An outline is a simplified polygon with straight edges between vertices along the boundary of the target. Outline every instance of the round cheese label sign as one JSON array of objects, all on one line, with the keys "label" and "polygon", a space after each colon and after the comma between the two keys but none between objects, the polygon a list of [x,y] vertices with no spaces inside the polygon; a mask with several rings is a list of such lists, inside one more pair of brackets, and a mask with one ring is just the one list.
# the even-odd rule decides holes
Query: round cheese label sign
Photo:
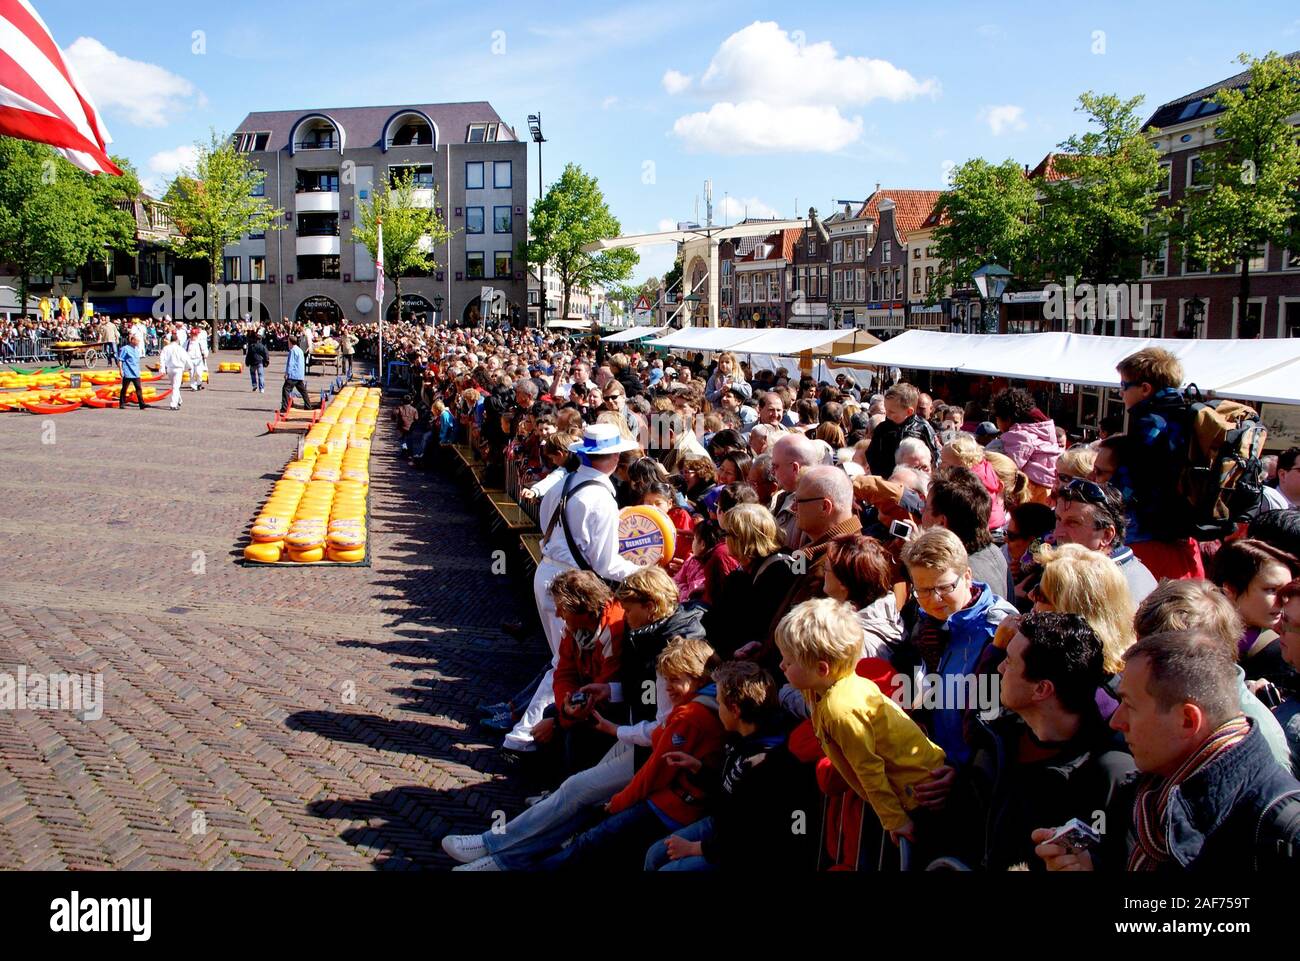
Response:
[{"label": "round cheese label sign", "polygon": [[667,565],[674,555],[675,545],[675,531],[672,523],[666,515],[657,508],[646,506],[631,506],[623,509],[620,514],[619,531],[619,552],[622,557],[639,566],[654,564]]}]

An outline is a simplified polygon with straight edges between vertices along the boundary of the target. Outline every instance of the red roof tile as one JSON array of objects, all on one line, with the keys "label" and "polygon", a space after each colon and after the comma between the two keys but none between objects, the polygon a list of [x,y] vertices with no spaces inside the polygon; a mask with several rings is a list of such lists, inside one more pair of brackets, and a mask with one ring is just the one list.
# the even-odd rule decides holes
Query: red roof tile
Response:
[{"label": "red roof tile", "polygon": [[879,203],[886,198],[893,201],[895,205],[894,222],[900,238],[905,242],[909,233],[921,228],[933,211],[934,207],[942,192],[938,190],[892,189],[876,190],[857,214],[858,218],[865,217],[879,223]]},{"label": "red roof tile", "polygon": [[1049,153],[1027,175],[1027,179],[1044,179],[1050,182],[1060,181],[1068,178],[1057,167],[1057,159],[1064,155],[1057,153]]}]

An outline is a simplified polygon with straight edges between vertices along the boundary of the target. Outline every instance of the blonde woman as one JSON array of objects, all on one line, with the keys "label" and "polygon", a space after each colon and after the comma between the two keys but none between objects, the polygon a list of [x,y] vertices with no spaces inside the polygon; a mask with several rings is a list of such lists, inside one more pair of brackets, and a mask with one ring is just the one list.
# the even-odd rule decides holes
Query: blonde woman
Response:
[{"label": "blonde woman", "polygon": [[1034,611],[1050,610],[1081,615],[1086,619],[1102,644],[1105,671],[1113,675],[1122,671],[1124,654],[1136,640],[1134,625],[1136,606],[1124,575],[1110,557],[1076,544],[1054,546],[1044,545],[1034,557],[1043,568],[1041,579],[1031,597],[1035,602]]},{"label": "blonde woman", "polygon": [[785,549],[773,515],[766,507],[758,504],[739,504],[725,514],[726,543],[729,552],[741,565],[727,576],[703,622],[711,642],[721,656],[757,659],[771,670],[779,659],[771,640],[772,623],[797,575],[793,556]]},{"label": "blonde woman", "polygon": [[1029,484],[1026,475],[1017,468],[1014,462],[1006,454],[985,450],[985,457],[1002,483],[1004,504],[1008,512],[1030,500]]},{"label": "blonde woman", "polygon": [[1002,530],[1007,524],[1008,512],[1004,497],[1005,488],[1001,479],[988,459],[986,451],[970,433],[962,433],[944,445],[940,453],[940,465],[947,468],[956,467],[966,468],[977,476],[992,498],[989,525],[989,530]]},{"label": "blonde woman", "polygon": [[720,405],[722,395],[731,387],[739,388],[743,392],[746,401],[752,396],[752,387],[745,379],[735,354],[729,351],[725,351],[719,354],[716,370],[706,383],[705,391],[708,401],[714,405]]},{"label": "blonde woman", "polygon": [[1054,502],[1056,496],[1065,485],[1075,479],[1090,480],[1097,458],[1097,450],[1089,445],[1080,444],[1069,448],[1061,454],[1057,461],[1056,474],[1052,492]]}]

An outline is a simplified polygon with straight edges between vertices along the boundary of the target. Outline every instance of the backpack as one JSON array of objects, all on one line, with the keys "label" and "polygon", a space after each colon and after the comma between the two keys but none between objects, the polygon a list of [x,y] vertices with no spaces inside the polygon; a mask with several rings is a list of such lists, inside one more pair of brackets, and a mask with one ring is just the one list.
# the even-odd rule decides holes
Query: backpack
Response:
[{"label": "backpack", "polygon": [[1263,496],[1262,490],[1266,472],[1261,457],[1268,434],[1257,411],[1242,403],[1225,399],[1205,399],[1193,383],[1185,391],[1185,422],[1188,438],[1188,462],[1181,472],[1179,490],[1190,506],[1189,535],[1199,541],[1220,539],[1231,533],[1237,524],[1249,519],[1258,508]]}]

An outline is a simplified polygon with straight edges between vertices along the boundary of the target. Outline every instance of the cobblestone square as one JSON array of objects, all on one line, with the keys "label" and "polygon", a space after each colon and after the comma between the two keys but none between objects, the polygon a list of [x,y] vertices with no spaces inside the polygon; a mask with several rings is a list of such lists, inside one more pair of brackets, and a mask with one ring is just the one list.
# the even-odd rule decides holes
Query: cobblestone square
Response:
[{"label": "cobblestone square", "polygon": [[[532,676],[545,654],[541,640],[518,641],[499,630],[504,617],[527,617],[524,567],[495,576],[484,526],[451,480],[410,470],[396,455],[395,435],[385,413],[373,440],[369,569],[260,569],[237,565],[250,519],[297,446],[297,433],[264,434],[279,394],[283,356],[275,356],[265,395],[250,392],[246,375],[213,373],[209,390],[186,394],[182,410],[82,410],[58,417],[0,414],[0,489],[5,536],[0,558],[0,672],[104,674],[104,716],[91,722],[70,711],[0,710],[0,869],[378,869],[447,867],[437,841],[445,831],[484,824],[496,808],[512,813],[521,805],[519,779],[499,760],[498,741],[476,725],[476,703],[503,698]],[[308,385],[315,400],[327,379],[313,375]]]}]

